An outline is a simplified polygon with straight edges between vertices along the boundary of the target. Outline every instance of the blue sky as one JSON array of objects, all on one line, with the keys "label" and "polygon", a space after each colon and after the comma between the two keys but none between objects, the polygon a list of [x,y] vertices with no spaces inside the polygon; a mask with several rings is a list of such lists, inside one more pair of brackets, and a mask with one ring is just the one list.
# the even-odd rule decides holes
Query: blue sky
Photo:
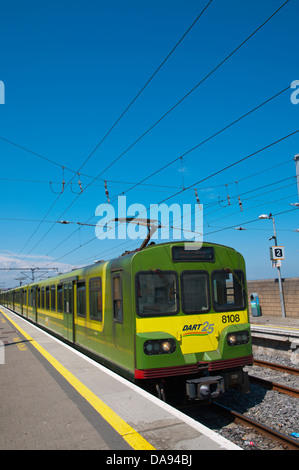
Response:
[{"label": "blue sky", "polygon": [[[214,0],[126,113],[92,155],[93,151],[204,8],[209,1],[156,0],[148,1],[97,0],[48,2],[13,0],[2,5],[0,23],[1,56],[0,79],[5,84],[5,104],[0,106],[1,203],[0,212],[0,262],[3,267],[59,267],[60,271],[91,263],[96,259],[109,259],[140,245],[140,240],[99,240],[95,238],[95,227],[87,226],[52,224],[58,220],[98,223],[95,211],[98,205],[106,202],[104,179],[111,199],[124,192],[128,204],[139,203],[147,207],[168,198],[166,204],[196,204],[195,186],[204,209],[204,240],[233,246],[245,256],[248,279],[276,277],[269,258],[269,237],[273,236],[272,220],[257,220],[260,214],[274,213],[279,244],[285,246],[286,258],[282,265],[282,277],[298,277],[299,239],[299,211],[289,204],[298,201],[294,157],[299,151],[299,132],[212,177],[214,173],[299,130],[299,106],[291,102],[292,89],[288,89],[259,109],[180,159],[185,153],[298,80],[298,1],[291,0],[266,24],[172,111],[130,149],[125,151],[217,66],[283,4],[283,0]],[[21,273],[0,271],[0,287],[16,285]],[[177,158],[178,160],[130,191],[131,183],[137,183]],[[83,193],[79,195],[78,176],[67,169],[80,170]],[[63,176],[66,182],[64,192],[60,195]],[[236,225],[246,227],[246,231],[235,230]],[[240,195],[243,211],[237,203]],[[125,153],[105,171],[109,164]],[[90,184],[101,173],[100,179]]]}]

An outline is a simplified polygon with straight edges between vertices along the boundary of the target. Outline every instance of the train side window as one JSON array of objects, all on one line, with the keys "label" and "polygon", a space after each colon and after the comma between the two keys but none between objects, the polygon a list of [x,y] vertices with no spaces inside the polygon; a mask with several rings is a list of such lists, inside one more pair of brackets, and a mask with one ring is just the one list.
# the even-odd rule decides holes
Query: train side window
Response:
[{"label": "train side window", "polygon": [[77,283],[77,315],[82,317],[86,317],[86,290],[85,281],[80,281],[78,282]]},{"label": "train side window", "polygon": [[216,311],[227,311],[239,309],[244,309],[246,305],[246,296],[244,275],[242,271],[234,270],[236,271],[230,271],[214,271],[212,274],[213,298],[214,307]]},{"label": "train side window", "polygon": [[50,289],[48,285],[46,288],[46,309],[49,310],[50,304]]},{"label": "train side window", "polygon": [[31,306],[34,307],[36,306],[36,296],[35,292],[37,292],[33,289],[31,289]]},{"label": "train side window", "polygon": [[113,316],[115,321],[120,323],[123,322],[123,303],[122,288],[122,284],[121,277],[118,273],[118,275],[113,276]]},{"label": "train side window", "polygon": [[58,284],[60,285],[57,285],[57,311],[62,312],[63,310],[63,288],[62,284]]},{"label": "train side window", "polygon": [[52,285],[51,288],[51,310],[54,311],[56,310],[56,304],[55,297],[56,297],[55,295],[56,289],[55,285]]},{"label": "train side window", "polygon": [[41,291],[40,287],[38,287],[37,292],[37,308],[40,308],[41,306]]},{"label": "train side window", "polygon": [[44,309],[45,307],[45,289],[43,286],[41,289],[41,308]]},{"label": "train side window", "polygon": [[102,285],[101,278],[99,277],[97,278],[93,278],[89,280],[89,300],[90,314],[90,318],[95,320],[102,321]]},{"label": "train side window", "polygon": [[181,275],[182,303],[182,308],[183,312],[187,314],[206,313],[210,310],[209,291],[209,282],[208,273],[203,271],[184,271]]}]

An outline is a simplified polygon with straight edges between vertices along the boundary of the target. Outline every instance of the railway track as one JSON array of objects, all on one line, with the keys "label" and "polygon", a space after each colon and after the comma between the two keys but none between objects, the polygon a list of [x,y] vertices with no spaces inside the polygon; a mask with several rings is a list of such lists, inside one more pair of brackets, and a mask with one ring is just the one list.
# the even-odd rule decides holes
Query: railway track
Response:
[{"label": "railway track", "polygon": [[287,373],[295,375],[299,375],[299,370],[298,368],[294,368],[287,366],[282,365],[275,363],[265,361],[261,360],[254,359],[253,365],[270,368],[271,369]]},{"label": "railway track", "polygon": [[[276,448],[288,450],[299,450],[299,439],[291,438],[290,432],[283,419],[281,421],[281,427],[285,427],[286,432],[285,434],[279,430],[278,425],[279,419],[274,418],[268,403],[262,405],[265,410],[269,409],[269,420],[264,413],[255,412],[251,413],[250,411],[263,402],[260,397],[264,395],[259,391],[257,395],[258,388],[271,391],[274,390],[288,396],[298,398],[299,394],[299,390],[286,385],[284,378],[284,384],[276,383],[269,378],[269,374],[265,374],[267,378],[263,378],[253,375],[249,375],[250,381],[258,387],[253,390],[253,397],[256,397],[256,402],[248,397],[248,403],[244,396],[240,402],[239,398],[233,403],[225,398],[219,402],[212,402],[206,406],[202,406],[190,403],[187,407],[183,407],[182,411],[197,419],[204,424],[216,430],[232,441],[248,450],[251,445],[251,441],[255,441],[251,449],[262,449],[266,450]],[[298,375],[299,370],[293,368],[258,360],[255,365],[263,368],[270,368],[285,374],[285,373]],[[274,380],[280,381],[276,373]],[[280,405],[277,411],[277,418],[280,412]],[[257,367],[254,374],[258,375]],[[233,423],[233,428],[230,427],[230,423]],[[282,412],[286,410],[283,405]],[[243,413],[245,409],[249,412]],[[263,416],[260,421],[261,414]],[[252,435],[252,437],[245,438]]]},{"label": "railway track", "polygon": [[252,382],[260,385],[270,389],[275,390],[290,396],[299,397],[299,390],[269,380],[254,376],[249,375],[250,382]]},{"label": "railway track", "polygon": [[[299,390],[264,378],[258,377],[254,375],[249,375],[249,378],[252,383],[255,383],[270,389],[275,390],[290,396],[299,397]],[[267,368],[284,373],[295,375],[299,375],[299,369],[287,366],[261,360],[254,359],[254,365],[265,368]]]},{"label": "railway track", "polygon": [[299,450],[299,441],[294,439],[279,432],[269,427],[250,418],[227,407],[216,402],[213,402],[211,405],[217,413],[224,415],[229,418],[236,423],[239,423],[243,425],[248,426],[254,430],[275,441],[281,444],[289,450]]}]

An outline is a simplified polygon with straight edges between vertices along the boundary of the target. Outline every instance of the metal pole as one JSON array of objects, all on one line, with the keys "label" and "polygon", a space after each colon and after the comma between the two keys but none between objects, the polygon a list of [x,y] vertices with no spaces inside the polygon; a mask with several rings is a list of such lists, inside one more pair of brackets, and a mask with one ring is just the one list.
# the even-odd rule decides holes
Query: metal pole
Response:
[{"label": "metal pole", "polygon": [[[281,275],[280,267],[278,265],[277,267],[278,275],[279,289],[280,301],[281,305],[282,317],[285,318],[286,318],[286,314],[285,310],[284,299],[283,289]],[[276,247],[278,243],[277,240],[276,232],[275,221],[274,217],[271,217],[273,222],[274,235],[275,239]]]},{"label": "metal pole", "polygon": [[299,196],[299,154],[296,154],[294,160],[295,160],[296,168],[296,174],[297,182],[298,198]]},{"label": "metal pole", "polygon": [[281,274],[280,267],[277,266],[278,274],[279,287],[280,299],[282,315],[283,318],[287,318],[286,317],[284,302],[284,298],[282,285]]},{"label": "metal pole", "polygon": [[276,232],[275,221],[274,217],[271,217],[273,222],[273,226],[274,234],[275,243],[276,247],[278,245],[277,240]]}]

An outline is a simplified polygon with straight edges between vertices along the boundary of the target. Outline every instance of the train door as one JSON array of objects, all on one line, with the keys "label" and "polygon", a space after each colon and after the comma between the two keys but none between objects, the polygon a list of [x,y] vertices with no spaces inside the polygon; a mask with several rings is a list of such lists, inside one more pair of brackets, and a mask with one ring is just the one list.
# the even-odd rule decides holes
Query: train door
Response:
[{"label": "train door", "polygon": [[132,312],[134,303],[132,303],[131,274],[130,270],[126,271],[120,268],[112,270],[112,316],[113,320],[112,325],[112,343],[111,356],[113,360],[126,369],[131,370],[134,368],[134,351],[135,317]]},{"label": "train door", "polygon": [[74,341],[74,286],[73,282],[67,282],[63,284],[63,294],[64,302],[63,315],[64,337],[68,340],[72,342]]}]

